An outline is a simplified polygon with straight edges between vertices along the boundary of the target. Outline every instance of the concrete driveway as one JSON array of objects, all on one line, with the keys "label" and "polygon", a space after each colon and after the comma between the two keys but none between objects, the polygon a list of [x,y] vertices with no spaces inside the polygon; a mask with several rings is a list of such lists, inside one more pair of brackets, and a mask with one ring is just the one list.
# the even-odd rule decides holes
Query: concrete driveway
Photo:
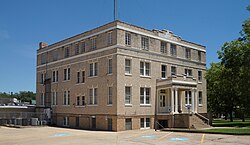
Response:
[{"label": "concrete driveway", "polygon": [[161,145],[165,144],[178,145],[196,145],[200,144],[207,145],[250,145],[250,136],[237,136],[229,135],[207,134],[191,133],[169,132],[163,132],[151,130],[137,130],[118,132],[92,131],[81,130],[61,128],[51,127],[42,127],[20,128],[22,129],[14,128],[0,127],[0,144],[3,145],[84,145],[88,144],[93,145]]}]

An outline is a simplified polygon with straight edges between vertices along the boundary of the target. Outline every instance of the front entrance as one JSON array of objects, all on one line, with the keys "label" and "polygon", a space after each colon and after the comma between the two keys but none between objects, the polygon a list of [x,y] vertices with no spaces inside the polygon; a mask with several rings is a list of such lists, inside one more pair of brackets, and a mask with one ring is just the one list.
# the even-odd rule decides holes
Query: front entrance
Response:
[{"label": "front entrance", "polygon": [[92,118],[92,123],[91,121],[92,125],[92,129],[96,129],[96,118]]},{"label": "front entrance", "polygon": [[111,131],[112,131],[112,118],[108,118],[108,130]]},{"label": "front entrance", "polygon": [[164,113],[168,112],[167,105],[166,106],[167,102],[167,96],[165,95],[160,95],[159,98],[159,102],[158,100],[159,104],[159,111],[160,113]]}]

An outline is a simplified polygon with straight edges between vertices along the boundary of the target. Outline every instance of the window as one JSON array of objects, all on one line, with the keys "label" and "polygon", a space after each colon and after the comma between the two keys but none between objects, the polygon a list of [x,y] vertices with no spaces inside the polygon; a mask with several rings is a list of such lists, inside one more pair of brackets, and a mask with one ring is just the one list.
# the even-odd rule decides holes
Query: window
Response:
[{"label": "window", "polygon": [[98,72],[97,67],[97,62],[93,63],[90,63],[89,66],[90,67],[89,71],[89,75],[90,77],[93,76],[97,76],[97,70]]},{"label": "window", "polygon": [[96,105],[97,103],[97,88],[92,88],[90,89],[89,90],[89,101],[90,99],[89,104],[92,105]]},{"label": "window", "polygon": [[70,53],[70,51],[69,47],[66,47],[64,50],[64,56],[65,58],[69,57]]},{"label": "window", "polygon": [[188,76],[192,76],[192,69],[185,69],[185,75]]},{"label": "window", "polygon": [[77,79],[76,83],[85,83],[85,71],[81,71],[83,72],[80,71],[78,72],[77,73]]},{"label": "window", "polygon": [[80,72],[77,72],[77,83],[80,83]]},{"label": "window", "polygon": [[52,74],[52,82],[58,82],[58,71],[53,71]]},{"label": "window", "polygon": [[111,45],[112,43],[112,32],[108,32],[108,45]]},{"label": "window", "polygon": [[41,93],[40,96],[41,94],[40,99],[40,105],[44,105],[45,103],[45,93]]},{"label": "window", "polygon": [[132,119],[130,118],[126,118],[125,121],[125,129],[128,130],[132,130]]},{"label": "window", "polygon": [[63,126],[69,126],[69,118],[68,117],[64,117],[63,120]]},{"label": "window", "polygon": [[175,66],[171,66],[171,75],[176,75],[177,74],[176,67]]},{"label": "window", "polygon": [[140,103],[141,105],[146,104],[150,104],[150,88],[142,88],[144,87],[140,88]]},{"label": "window", "polygon": [[172,56],[177,56],[177,52],[176,45],[174,44],[170,44],[170,52]]},{"label": "window", "polygon": [[112,87],[108,87],[108,100],[107,104],[110,105],[112,104]]},{"label": "window", "polygon": [[108,74],[112,74],[112,59],[108,59],[108,73],[107,71]]},{"label": "window", "polygon": [[167,70],[167,66],[165,65],[161,65],[161,78],[166,78]]},{"label": "window", "polygon": [[84,40],[82,43],[81,41],[81,53],[83,53],[87,50],[85,50],[86,48],[86,44]]},{"label": "window", "polygon": [[52,53],[53,61],[59,60],[58,59],[58,50],[54,50]]},{"label": "window", "polygon": [[202,105],[202,100],[203,102],[202,97],[202,93],[203,92],[199,91],[198,96],[198,101],[199,105]]},{"label": "window", "polygon": [[79,44],[77,42],[75,45],[75,55],[79,54]]},{"label": "window", "polygon": [[185,55],[186,59],[191,59],[191,49],[190,48],[186,48],[185,51]]},{"label": "window", "polygon": [[141,118],[140,121],[140,125],[141,123],[140,128],[150,128],[150,118]]},{"label": "window", "polygon": [[96,37],[92,38],[91,39],[91,49],[94,50],[96,49]]},{"label": "window", "polygon": [[132,94],[131,87],[130,86],[126,86],[125,89],[125,104],[132,104]]},{"label": "window", "polygon": [[150,76],[150,63],[146,62],[140,62],[140,75],[145,76]]},{"label": "window", "polygon": [[44,84],[45,82],[45,74],[43,73],[41,73],[40,80],[40,84]]},{"label": "window", "polygon": [[85,96],[82,96],[82,105],[83,107],[86,103],[85,100]]},{"label": "window", "polygon": [[64,96],[63,105],[70,105],[70,91],[64,91]]},{"label": "window", "polygon": [[41,55],[41,64],[45,64],[46,62],[46,54],[45,53]]},{"label": "window", "polygon": [[80,106],[80,96],[77,96],[76,105],[79,106]]},{"label": "window", "polygon": [[66,68],[65,70],[64,68],[64,80],[70,80],[70,68]]},{"label": "window", "polygon": [[192,98],[191,97],[191,91],[185,91],[185,103],[186,105],[191,104],[192,99],[191,101]]},{"label": "window", "polygon": [[85,83],[85,71],[82,71],[82,83]]},{"label": "window", "polygon": [[131,74],[132,73],[131,70],[131,60],[129,59],[125,59],[125,73],[127,74]]},{"label": "window", "polygon": [[162,41],[161,40],[161,45],[160,52],[166,54],[167,54],[167,43]]},{"label": "window", "polygon": [[129,46],[131,46],[131,34],[127,32],[125,34],[125,44]]},{"label": "window", "polygon": [[51,104],[53,105],[57,105],[57,92],[55,91],[53,92],[52,93]]},{"label": "window", "polygon": [[201,59],[201,51],[198,51],[198,60],[200,63]]},{"label": "window", "polygon": [[149,50],[149,38],[145,37],[142,36],[141,39],[141,48],[145,50]]},{"label": "window", "polygon": [[198,71],[198,81],[201,82],[202,80],[202,71]]}]

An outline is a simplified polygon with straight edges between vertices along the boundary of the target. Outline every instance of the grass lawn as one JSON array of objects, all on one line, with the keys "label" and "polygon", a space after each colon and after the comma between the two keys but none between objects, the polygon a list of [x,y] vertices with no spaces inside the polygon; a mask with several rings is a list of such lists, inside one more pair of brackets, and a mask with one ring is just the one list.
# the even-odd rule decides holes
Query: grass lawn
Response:
[{"label": "grass lawn", "polygon": [[250,135],[250,127],[235,127],[231,128],[216,128],[204,130],[201,132],[210,133],[220,133],[225,134],[240,135]]},{"label": "grass lawn", "polygon": [[233,123],[232,121],[231,123],[229,119],[228,120],[220,119],[214,119],[212,125],[214,127],[245,127],[250,126],[250,119],[248,118],[244,121],[246,122],[242,122],[242,120],[238,119],[234,119]]}]

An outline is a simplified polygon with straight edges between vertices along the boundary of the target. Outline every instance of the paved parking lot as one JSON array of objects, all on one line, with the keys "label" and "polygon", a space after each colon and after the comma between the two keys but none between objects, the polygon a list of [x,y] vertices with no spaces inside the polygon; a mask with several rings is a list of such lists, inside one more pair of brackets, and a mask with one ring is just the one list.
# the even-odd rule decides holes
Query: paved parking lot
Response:
[{"label": "paved parking lot", "polygon": [[92,131],[81,130],[60,128],[52,127],[41,127],[23,128],[19,129],[15,128],[0,127],[0,144],[3,145],[80,145],[84,144],[97,145],[161,145],[165,144],[178,145],[195,145],[199,144],[208,145],[250,145],[250,136],[237,136],[229,135],[207,134],[191,133],[169,132],[163,132],[151,130],[137,130],[118,132]]}]

